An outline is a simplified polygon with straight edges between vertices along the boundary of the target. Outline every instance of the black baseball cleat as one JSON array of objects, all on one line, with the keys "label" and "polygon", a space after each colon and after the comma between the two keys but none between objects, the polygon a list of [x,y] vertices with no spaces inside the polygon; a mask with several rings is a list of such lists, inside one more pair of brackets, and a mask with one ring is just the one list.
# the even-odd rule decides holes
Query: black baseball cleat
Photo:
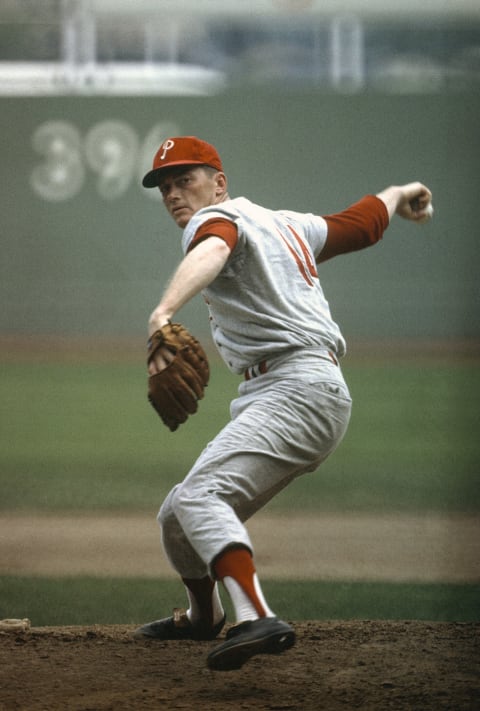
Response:
[{"label": "black baseball cleat", "polygon": [[208,667],[213,670],[224,671],[239,669],[252,657],[258,654],[279,654],[295,645],[295,633],[292,627],[275,617],[264,617],[256,620],[243,622],[229,629],[226,636],[226,641],[213,649],[208,656],[207,661]]},{"label": "black baseball cleat", "polygon": [[193,624],[189,619],[185,610],[179,608],[175,608],[172,617],[162,619],[144,625],[140,627],[133,632],[133,638],[140,639],[173,640],[211,640],[215,639],[222,629],[225,623],[226,618],[225,614],[220,622],[213,626],[205,623],[199,623]]}]

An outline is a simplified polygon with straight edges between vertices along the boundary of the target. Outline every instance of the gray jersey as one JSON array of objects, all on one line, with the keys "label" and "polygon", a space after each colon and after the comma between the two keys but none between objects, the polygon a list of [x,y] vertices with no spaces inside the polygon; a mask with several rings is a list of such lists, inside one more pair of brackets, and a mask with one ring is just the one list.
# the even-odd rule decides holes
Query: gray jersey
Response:
[{"label": "gray jersey", "polygon": [[182,247],[186,254],[200,226],[213,218],[224,218],[236,224],[238,240],[223,270],[203,293],[209,309],[213,339],[224,361],[232,372],[241,373],[251,366],[263,360],[274,358],[294,349],[328,349],[340,357],[346,352],[345,342],[338,326],[332,319],[329,306],[319,281],[315,261],[327,239],[327,224],[323,217],[289,211],[272,211],[241,197],[202,209],[191,219],[183,234]]}]

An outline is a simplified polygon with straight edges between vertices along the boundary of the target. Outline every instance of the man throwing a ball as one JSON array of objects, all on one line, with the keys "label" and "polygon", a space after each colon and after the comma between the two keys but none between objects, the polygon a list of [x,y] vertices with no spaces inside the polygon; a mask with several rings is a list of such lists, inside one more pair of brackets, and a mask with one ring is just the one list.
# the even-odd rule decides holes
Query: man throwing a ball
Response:
[{"label": "man throwing a ball", "polygon": [[[295,643],[295,630],[275,615],[264,597],[254,563],[254,546],[243,523],[297,477],[318,467],[338,446],[346,431],[352,402],[339,363],[347,348],[339,326],[333,320],[319,278],[319,265],[333,257],[371,246],[380,240],[394,215],[421,223],[431,211],[431,191],[419,182],[389,187],[374,195],[367,195],[340,213],[331,215],[305,214],[289,210],[274,211],[242,197],[231,199],[220,155],[212,145],[191,135],[167,138],[154,156],[153,167],[142,180],[145,187],[159,189],[165,208],[182,231],[183,258],[149,319],[149,337],[168,325],[181,307],[201,292],[208,308],[213,340],[228,369],[243,376],[236,399],[231,404],[231,420],[205,448],[189,471],[167,496],[158,515],[166,555],[186,587],[187,609],[175,609],[173,615],[144,625],[133,634],[138,638],[166,640],[213,640],[222,632],[226,619],[218,589],[219,580],[231,598],[236,619],[223,640],[211,649],[206,663],[213,670],[236,670],[256,654],[279,654]],[[160,341],[148,364],[150,379],[168,371],[177,352]],[[167,407],[163,394],[158,409]],[[171,425],[174,430],[188,415]]]}]

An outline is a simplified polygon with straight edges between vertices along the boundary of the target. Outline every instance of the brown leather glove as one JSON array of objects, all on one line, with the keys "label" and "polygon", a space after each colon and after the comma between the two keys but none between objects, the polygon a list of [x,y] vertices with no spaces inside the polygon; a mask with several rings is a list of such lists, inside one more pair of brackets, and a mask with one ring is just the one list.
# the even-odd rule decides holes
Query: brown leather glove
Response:
[{"label": "brown leather glove", "polygon": [[198,400],[204,397],[204,390],[209,380],[209,366],[207,357],[200,343],[190,333],[185,327],[177,323],[167,323],[153,334],[148,342],[147,365],[151,362],[159,348],[168,349],[174,358],[158,373],[148,377],[148,399],[164,423],[171,431],[175,431],[179,425],[186,421],[189,415],[195,413],[198,408]]}]

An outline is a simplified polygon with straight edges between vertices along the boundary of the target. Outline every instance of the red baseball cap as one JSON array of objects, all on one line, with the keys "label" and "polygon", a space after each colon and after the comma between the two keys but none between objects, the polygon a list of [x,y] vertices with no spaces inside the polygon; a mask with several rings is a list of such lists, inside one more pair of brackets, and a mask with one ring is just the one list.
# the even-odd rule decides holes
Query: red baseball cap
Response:
[{"label": "red baseball cap", "polygon": [[160,174],[164,169],[184,165],[208,165],[223,173],[223,169],[220,157],[216,149],[210,144],[194,136],[181,136],[166,139],[160,147],[154,157],[153,164],[153,168],[143,178],[142,185],[147,188],[157,187]]}]

